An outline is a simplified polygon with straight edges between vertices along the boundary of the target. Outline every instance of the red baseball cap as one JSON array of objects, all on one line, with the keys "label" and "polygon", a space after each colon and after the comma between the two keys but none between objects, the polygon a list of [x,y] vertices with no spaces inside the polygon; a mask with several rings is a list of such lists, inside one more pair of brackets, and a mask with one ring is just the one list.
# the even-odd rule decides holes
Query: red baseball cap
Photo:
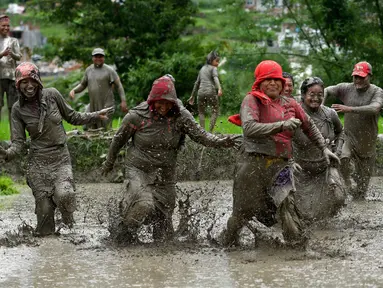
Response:
[{"label": "red baseball cap", "polygon": [[352,76],[359,76],[364,78],[365,77],[368,75],[372,75],[372,67],[369,63],[364,61],[365,62],[360,62],[356,64],[355,65],[353,71]]}]

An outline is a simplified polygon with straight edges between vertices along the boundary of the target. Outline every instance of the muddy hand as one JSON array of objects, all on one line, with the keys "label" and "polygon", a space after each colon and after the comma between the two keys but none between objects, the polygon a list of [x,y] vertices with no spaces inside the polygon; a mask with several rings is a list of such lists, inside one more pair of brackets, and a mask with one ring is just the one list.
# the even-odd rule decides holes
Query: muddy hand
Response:
[{"label": "muddy hand", "polygon": [[219,143],[221,147],[225,147],[227,148],[231,147],[235,147],[236,144],[235,137],[231,136],[226,136],[218,140],[218,144]]},{"label": "muddy hand", "polygon": [[301,122],[300,120],[295,118],[291,118],[283,122],[282,127],[282,131],[287,131],[285,130],[293,131],[298,128],[301,124]]},{"label": "muddy hand", "polygon": [[99,118],[103,120],[108,120],[110,116],[114,113],[114,108],[112,107],[108,107],[110,108],[101,109],[103,110],[98,111]]},{"label": "muddy hand", "polygon": [[2,56],[6,56],[10,55],[11,51],[11,49],[12,48],[8,47],[6,49],[5,48],[1,54]]},{"label": "muddy hand", "polygon": [[340,159],[332,152],[327,148],[326,147],[323,151],[323,155],[325,158],[328,165],[330,165],[332,159],[333,160],[334,160],[338,163],[336,164],[340,164]]},{"label": "muddy hand", "polygon": [[291,168],[293,169],[294,173],[301,173],[303,169],[302,168],[299,164],[294,161],[294,159],[289,159],[289,161],[288,161]]}]

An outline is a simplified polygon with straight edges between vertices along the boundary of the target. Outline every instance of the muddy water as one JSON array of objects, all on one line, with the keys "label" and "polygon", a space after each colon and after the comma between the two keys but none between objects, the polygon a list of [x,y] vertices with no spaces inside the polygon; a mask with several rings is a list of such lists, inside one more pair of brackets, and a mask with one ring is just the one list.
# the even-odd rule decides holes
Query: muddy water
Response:
[{"label": "muddy water", "polygon": [[[106,239],[107,234],[106,223],[107,215],[106,204],[110,195],[122,188],[119,184],[80,184],[77,188],[80,200],[80,210],[76,215],[76,227],[72,230],[60,230],[61,235],[48,237],[43,239],[28,237],[28,225],[35,226],[35,216],[33,212],[33,198],[27,188],[23,188],[23,193],[17,196],[0,197],[0,268],[0,287],[383,287],[383,275],[383,179],[374,178],[367,202],[351,202],[337,217],[326,223],[321,223],[314,227],[307,249],[297,250],[275,244],[281,235],[279,227],[271,229],[263,228],[265,238],[254,247],[254,238],[248,229],[244,229],[242,237],[242,249],[224,249],[214,244],[229,215],[231,200],[231,182],[213,182],[183,183],[179,185],[180,200],[186,200],[186,194],[190,194],[189,222],[192,226],[173,243],[163,244],[153,244],[148,233],[150,228],[144,227],[140,235],[141,244],[125,247],[112,246]],[[13,241],[11,236],[15,234],[18,226],[24,226],[24,238],[20,229]],[[180,220],[176,216],[174,220],[176,228]]]}]

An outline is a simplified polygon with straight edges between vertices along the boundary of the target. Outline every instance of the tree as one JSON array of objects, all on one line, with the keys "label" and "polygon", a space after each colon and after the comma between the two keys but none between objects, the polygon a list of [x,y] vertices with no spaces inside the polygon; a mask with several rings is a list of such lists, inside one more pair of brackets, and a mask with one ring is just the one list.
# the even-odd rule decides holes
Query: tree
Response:
[{"label": "tree", "polygon": [[[47,21],[66,25],[69,36],[65,38],[54,38],[49,39],[56,49],[57,55],[63,60],[77,59],[87,65],[91,63],[91,52],[96,46],[105,49],[107,62],[116,64],[118,73],[122,76],[124,84],[128,92],[130,83],[126,83],[133,78],[128,76],[129,72],[134,71],[151,62],[156,61],[168,69],[158,69],[153,73],[149,73],[150,77],[140,89],[139,95],[132,95],[128,100],[132,105],[142,100],[143,91],[149,92],[152,81],[161,75],[160,73],[173,73],[178,69],[183,69],[185,65],[190,65],[196,69],[199,58],[195,54],[201,51],[199,44],[195,41],[188,46],[183,45],[180,37],[193,23],[192,15],[196,12],[196,7],[191,0],[150,0],[144,1],[136,0],[122,1],[100,0],[64,0],[60,1],[52,0],[34,0],[29,4]],[[176,66],[170,65],[168,55],[176,52],[185,55],[189,53],[188,58],[194,58],[186,63],[181,61],[172,63]],[[191,84],[180,86],[190,89]],[[187,91],[178,91],[181,95]]]}]

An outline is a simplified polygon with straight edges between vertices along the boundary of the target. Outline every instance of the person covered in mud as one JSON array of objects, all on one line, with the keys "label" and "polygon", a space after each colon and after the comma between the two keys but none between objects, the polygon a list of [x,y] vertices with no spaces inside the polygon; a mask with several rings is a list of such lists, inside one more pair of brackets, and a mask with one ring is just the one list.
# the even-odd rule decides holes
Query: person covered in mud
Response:
[{"label": "person covered in mud", "polygon": [[285,240],[291,243],[304,243],[306,239],[300,214],[296,207],[294,196],[294,190],[293,171],[296,165],[289,166],[289,159],[292,155],[292,138],[296,130],[300,127],[305,134],[320,151],[328,163],[331,158],[340,161],[327,147],[324,139],[312,120],[307,116],[302,108],[294,99],[282,96],[285,80],[282,74],[282,68],[276,61],[266,60],[259,63],[255,70],[255,81],[250,92],[246,96],[242,103],[239,115],[230,116],[229,121],[243,128],[243,146],[242,151],[237,160],[233,188],[233,211],[227,223],[227,228],[223,234],[223,244],[227,246],[239,245],[239,233],[242,227],[255,217],[260,222],[269,227],[276,223],[276,214],[279,213],[282,224],[283,233]]},{"label": "person covered in mud", "polygon": [[[79,93],[88,87],[89,98],[90,102],[87,112],[94,112],[105,108],[114,107],[115,103],[113,90],[116,86],[121,100],[121,109],[124,113],[128,111],[126,102],[124,89],[119,77],[114,69],[110,66],[104,63],[105,61],[105,54],[104,50],[100,48],[97,48],[92,51],[92,58],[93,64],[88,67],[87,68],[81,82],[74,89],[70,91],[70,96],[73,100],[76,93]],[[88,128],[93,129],[103,128],[110,129],[112,124],[112,118],[105,120],[100,120],[90,125]]]},{"label": "person covered in mud", "polygon": [[[370,83],[372,75],[372,66],[367,62],[360,62],[355,65],[352,73],[353,83],[341,83],[334,86],[327,87],[325,91],[324,104],[332,97],[339,99],[344,104],[334,104],[331,106],[337,113],[344,113],[344,120],[345,142],[342,149],[341,157],[341,173],[345,181],[347,187],[353,195],[355,199],[364,199],[368,190],[369,182],[375,166],[376,154],[376,143],[378,131],[378,122],[379,116],[383,103],[383,90],[380,88]],[[354,178],[356,185],[356,189],[352,189],[351,170],[350,160],[354,162],[355,169]]]},{"label": "person covered in mud", "polygon": [[9,122],[11,132],[12,134],[11,119],[11,112],[13,104],[18,100],[17,96],[18,97],[15,86],[15,74],[16,62],[20,60],[22,56],[19,44],[17,39],[9,36],[10,26],[10,18],[6,15],[0,15],[0,120],[1,118],[1,111],[4,104],[4,94],[5,92],[7,101]]},{"label": "person covered in mud", "polygon": [[[315,220],[319,220],[333,216],[345,205],[346,193],[343,180],[339,173],[337,163],[328,164],[320,149],[312,143],[302,130],[297,129],[293,140],[294,161],[303,169],[296,176],[296,188],[297,192],[295,194],[297,206],[303,217],[310,222]],[[301,105],[308,116],[312,119],[324,138],[328,148],[339,157],[341,154],[344,141],[344,135],[343,126],[335,110],[321,104],[324,97],[324,82],[318,77],[310,77],[305,79],[301,85]]]},{"label": "person covered in mud", "polygon": [[294,81],[293,77],[290,73],[286,72],[284,72],[282,73],[283,79],[284,77],[286,81],[284,86],[283,95],[287,97],[294,98],[294,97],[292,94],[294,90]]},{"label": "person covered in mud", "polygon": [[222,97],[222,90],[218,75],[218,71],[217,68],[219,64],[220,59],[218,54],[216,51],[212,51],[207,55],[206,63],[200,70],[192,91],[191,96],[188,100],[190,105],[194,105],[195,95],[198,90],[198,104],[199,122],[201,127],[205,130],[205,120],[206,110],[209,105],[212,109],[212,113],[210,121],[209,130],[211,132],[213,131],[219,114],[219,102],[218,97]]},{"label": "person covered in mud", "polygon": [[210,147],[232,147],[236,145],[235,137],[229,136],[221,138],[207,132],[197,124],[189,111],[179,104],[173,82],[169,77],[164,76],[154,81],[152,88],[146,101],[131,109],[124,118],[121,126],[114,137],[108,153],[107,159],[103,165],[103,175],[111,171],[120,149],[132,138],[132,143],[127,150],[126,161],[127,165],[125,170],[127,182],[126,188],[123,192],[122,199],[112,199],[112,203],[109,227],[111,238],[119,243],[136,241],[137,237],[137,231],[143,223],[153,224],[153,239],[159,241],[171,238],[173,234],[172,218],[176,198],[175,181],[177,156],[181,144],[180,140],[185,133],[194,141]]},{"label": "person covered in mud", "polygon": [[64,120],[73,125],[80,125],[107,119],[108,114],[112,113],[111,109],[104,109],[98,112],[86,113],[80,113],[73,110],[65,101],[61,94],[54,88],[43,89],[38,68],[33,63],[25,62],[17,66],[15,71],[16,83],[16,88],[19,94],[19,100],[14,104],[12,112],[12,122],[13,136],[11,146],[6,150],[0,148],[0,156],[7,161],[11,160],[18,154],[23,152],[26,140],[26,129],[30,137],[30,142],[27,171],[26,170],[27,183],[32,190],[35,201],[35,211],[37,218],[36,236],[45,236],[55,232],[55,221],[54,216],[55,208],[58,207],[62,215],[62,222],[70,228],[74,224],[73,213],[76,209],[76,202],[70,155],[66,144],[67,138],[62,122]]}]

